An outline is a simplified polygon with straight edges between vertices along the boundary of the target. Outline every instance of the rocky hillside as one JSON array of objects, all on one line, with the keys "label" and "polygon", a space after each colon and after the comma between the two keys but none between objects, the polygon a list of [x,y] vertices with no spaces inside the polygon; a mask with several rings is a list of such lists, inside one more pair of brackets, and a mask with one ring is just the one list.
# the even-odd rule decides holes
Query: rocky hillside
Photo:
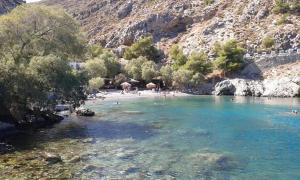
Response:
[{"label": "rocky hillside", "polygon": [[[151,34],[162,49],[167,49],[172,43],[179,43],[184,49],[186,53],[203,50],[210,52],[213,45],[216,41],[223,41],[227,39],[235,38],[244,43],[249,52],[260,51],[263,47],[262,42],[264,38],[268,37],[275,40],[274,50],[296,48],[300,48],[300,21],[299,14],[295,13],[291,13],[288,15],[276,14],[272,11],[275,5],[275,0],[247,0],[243,1],[237,0],[183,0],[179,1],[167,0],[47,0],[43,3],[50,5],[61,5],[71,14],[79,20],[88,34],[91,43],[99,43],[107,47],[117,47],[121,45],[129,45],[141,36]],[[297,0],[293,2],[297,4]]]},{"label": "rocky hillside", "polygon": [[1,0],[0,3],[0,14],[3,14],[10,10],[14,8],[18,5],[26,2],[23,0]]}]

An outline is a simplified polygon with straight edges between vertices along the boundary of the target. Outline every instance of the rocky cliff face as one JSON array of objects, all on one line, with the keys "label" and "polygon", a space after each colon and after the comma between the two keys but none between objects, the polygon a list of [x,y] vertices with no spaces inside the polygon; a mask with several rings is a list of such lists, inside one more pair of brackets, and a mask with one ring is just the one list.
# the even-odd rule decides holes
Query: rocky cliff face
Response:
[{"label": "rocky cliff face", "polygon": [[26,2],[23,0],[1,0],[0,3],[0,15],[5,13],[14,8],[18,5],[19,5]]},{"label": "rocky cliff face", "polygon": [[179,1],[167,0],[63,0],[47,0],[45,3],[49,5],[61,5],[65,8],[75,17],[79,20],[88,34],[90,41],[94,43],[99,43],[107,47],[117,47],[121,45],[129,45],[141,36],[151,34],[162,49],[168,49],[169,45],[175,43],[179,43],[184,49],[186,53],[203,50],[207,52],[211,52],[211,48],[216,41],[223,41],[227,39],[235,38],[244,43],[249,51],[255,51],[260,49],[263,37],[269,36],[274,37],[276,49],[300,48],[300,23],[299,16],[291,14],[286,18],[286,23],[281,24],[277,23],[282,19],[282,15],[277,15],[271,12],[275,4],[274,0],[250,0],[246,1],[234,0],[214,0],[210,5],[206,4],[204,0],[183,0]]},{"label": "rocky cliff face", "polygon": [[[182,0],[178,1],[170,0],[46,0],[42,3],[49,5],[61,5],[72,15],[79,20],[89,37],[90,43],[94,43],[111,48],[123,48],[123,45],[130,45],[142,36],[147,35],[152,35],[158,47],[164,51],[167,52],[171,45],[178,43],[187,55],[195,51],[204,51],[210,55],[213,55],[213,47],[216,42],[221,42],[231,39],[235,39],[244,44],[248,53],[254,54],[263,50],[263,41],[266,37],[270,38],[274,41],[273,52],[277,53],[281,50],[300,49],[300,22],[299,13],[291,13],[287,15],[272,13],[275,6],[275,0],[214,0],[210,1],[204,0]],[[289,76],[281,75],[280,66],[290,63],[297,63],[300,61],[298,53],[294,58],[291,56],[286,57],[264,58],[250,62],[248,67],[243,72],[248,78],[257,72],[258,74],[269,80],[244,80],[240,79],[230,80],[226,80],[217,84],[209,84],[202,90],[206,95],[213,92],[218,95],[226,94],[235,95],[268,96],[283,96],[287,97],[300,95],[299,88],[300,82],[294,82],[293,78],[296,76],[294,72],[286,73]],[[287,0],[298,4],[298,0]],[[290,68],[287,64],[286,69]],[[273,77],[272,74],[278,74]]]}]

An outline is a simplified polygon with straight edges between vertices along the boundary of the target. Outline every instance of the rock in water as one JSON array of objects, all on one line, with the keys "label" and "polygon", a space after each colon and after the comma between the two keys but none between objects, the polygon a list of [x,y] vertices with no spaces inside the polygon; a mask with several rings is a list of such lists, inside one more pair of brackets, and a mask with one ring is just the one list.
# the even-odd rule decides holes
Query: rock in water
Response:
[{"label": "rock in water", "polygon": [[62,161],[62,159],[60,155],[46,152],[43,154],[42,155],[42,156],[45,160],[46,161],[51,165],[52,164],[61,163]]},{"label": "rock in water", "polygon": [[221,95],[225,95],[246,96],[252,96],[279,97],[296,97],[300,95],[300,87],[298,83],[297,85],[298,80],[296,79],[299,79],[294,77],[292,78],[286,77],[284,78],[275,79],[257,80],[237,79],[225,80],[216,84],[215,87],[215,91],[212,93],[219,96]]},{"label": "rock in water", "polygon": [[234,95],[234,94],[236,90],[236,89],[232,82],[230,81],[232,80],[227,80],[223,81],[219,83],[216,84],[215,88],[215,92],[214,94],[219,96],[222,95]]}]

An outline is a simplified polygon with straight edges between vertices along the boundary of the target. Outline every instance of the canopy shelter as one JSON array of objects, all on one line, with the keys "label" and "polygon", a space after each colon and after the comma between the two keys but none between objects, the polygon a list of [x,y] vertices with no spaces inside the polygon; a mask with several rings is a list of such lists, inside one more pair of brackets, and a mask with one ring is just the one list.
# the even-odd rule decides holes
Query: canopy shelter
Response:
[{"label": "canopy shelter", "polygon": [[153,89],[157,87],[157,85],[151,82],[152,83],[148,83],[146,86],[147,89]]},{"label": "canopy shelter", "polygon": [[132,85],[130,83],[126,82],[125,82],[121,84],[123,90],[130,90],[130,89]]}]

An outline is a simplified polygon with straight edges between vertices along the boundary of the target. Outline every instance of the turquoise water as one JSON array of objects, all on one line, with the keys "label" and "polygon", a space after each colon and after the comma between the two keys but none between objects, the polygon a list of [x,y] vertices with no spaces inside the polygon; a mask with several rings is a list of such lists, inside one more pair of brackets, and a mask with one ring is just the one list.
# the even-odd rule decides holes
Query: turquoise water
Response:
[{"label": "turquoise water", "polygon": [[[94,118],[83,118],[71,117],[53,128],[26,135],[28,141],[22,143],[30,146],[27,150],[20,150],[8,157],[17,159],[22,154],[32,154],[44,150],[60,153],[65,163],[51,166],[52,171],[47,173],[47,177],[54,177],[65,168],[71,179],[220,179],[280,179],[287,180],[300,179],[300,115],[291,114],[292,109],[300,111],[300,99],[237,98],[228,97],[195,96],[189,97],[163,99],[165,98],[124,100],[117,104],[111,101],[103,101],[96,103],[90,102],[86,105],[97,113]],[[11,171],[18,175],[19,170],[0,170],[0,177]],[[68,160],[78,155],[82,159],[75,163]],[[39,177],[45,177],[41,171]],[[33,142],[41,145],[35,146]],[[90,142],[86,143],[88,137]]]},{"label": "turquoise water", "polygon": [[[156,128],[149,137],[142,132],[141,135],[146,137],[139,139],[139,134],[134,134],[138,146],[143,146],[144,149],[153,150],[150,155],[157,155],[157,164],[171,158],[178,158],[171,166],[167,165],[170,171],[180,171],[174,175],[183,178],[209,178],[211,177],[223,179],[256,179],[300,179],[300,116],[289,113],[294,109],[299,110],[299,99],[277,99],[255,98],[236,98],[233,102],[231,97],[188,97],[188,98],[166,99],[147,99],[132,101],[125,101],[118,105],[110,104],[92,105],[91,108],[99,113],[105,113],[113,110],[119,112],[103,117],[104,120],[119,119],[121,116],[121,122],[128,122]],[[207,155],[207,154],[228,157],[229,160],[220,163],[222,167],[216,168],[214,162],[208,162],[202,166],[203,159],[189,159],[188,156],[197,156],[197,152],[202,157],[201,153]],[[122,132],[120,138],[125,138]],[[125,128],[124,131],[130,131],[130,129]],[[148,161],[150,167],[152,164]],[[168,174],[168,170],[164,173]]]}]

